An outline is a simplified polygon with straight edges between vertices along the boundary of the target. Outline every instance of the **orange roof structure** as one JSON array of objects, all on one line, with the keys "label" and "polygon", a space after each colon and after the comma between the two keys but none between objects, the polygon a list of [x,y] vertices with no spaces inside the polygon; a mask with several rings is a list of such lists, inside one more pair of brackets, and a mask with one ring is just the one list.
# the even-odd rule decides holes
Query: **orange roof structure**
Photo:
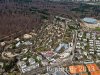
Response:
[{"label": "orange roof structure", "polygon": [[84,72],[85,72],[85,66],[83,65],[78,65],[74,66],[69,66],[70,73],[73,74]]},{"label": "orange roof structure", "polygon": [[98,66],[95,64],[88,64],[86,65],[88,69],[90,72],[100,70]]},{"label": "orange roof structure", "polygon": [[82,75],[89,75],[86,73],[81,73],[83,74],[79,74]]},{"label": "orange roof structure", "polygon": [[70,73],[73,74],[78,73],[76,71],[76,67],[74,66],[69,66]]},{"label": "orange roof structure", "polygon": [[98,71],[91,72],[91,75],[100,75],[100,70]]}]

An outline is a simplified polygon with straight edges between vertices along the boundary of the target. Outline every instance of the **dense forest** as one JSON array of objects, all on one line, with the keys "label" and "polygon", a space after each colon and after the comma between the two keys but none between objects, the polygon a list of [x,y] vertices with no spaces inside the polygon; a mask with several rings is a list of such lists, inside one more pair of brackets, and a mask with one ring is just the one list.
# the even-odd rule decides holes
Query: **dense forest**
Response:
[{"label": "dense forest", "polygon": [[79,18],[84,18],[85,16],[92,17],[99,19],[100,19],[100,5],[92,5],[84,4],[80,4],[79,7],[77,7],[70,10],[73,11],[81,17]]},{"label": "dense forest", "polygon": [[[39,29],[42,24],[44,19],[50,19],[50,16],[58,15],[60,14],[61,16],[61,13],[65,13],[62,15],[64,15],[68,8],[69,7],[65,7],[65,5],[59,3],[58,5],[58,3],[54,3],[43,0],[0,0],[0,36],[1,40],[3,37],[4,39],[9,37],[7,36],[12,36],[11,39],[13,36],[16,37],[22,34],[26,33],[30,31],[34,28],[34,29],[39,30]],[[69,5],[70,7],[70,4]],[[8,37],[5,37],[6,36]]]},{"label": "dense forest", "polygon": [[37,30],[38,31],[41,26],[42,24],[43,26],[43,21],[44,19],[49,20],[47,19],[51,20],[50,19],[52,20],[53,17],[58,15],[61,16],[70,18],[74,20],[77,18],[77,19],[81,19],[79,18],[87,16],[93,16],[91,17],[95,16],[96,18],[100,18],[100,7],[94,6],[89,6],[89,9],[88,7],[87,9],[88,6],[85,4],[69,2],[64,3],[62,2],[50,2],[47,0],[0,0],[0,37],[1,39],[6,36],[7,36],[8,39],[8,36],[12,36],[11,39],[13,36],[16,37],[20,35],[28,32],[32,30],[33,28]]}]

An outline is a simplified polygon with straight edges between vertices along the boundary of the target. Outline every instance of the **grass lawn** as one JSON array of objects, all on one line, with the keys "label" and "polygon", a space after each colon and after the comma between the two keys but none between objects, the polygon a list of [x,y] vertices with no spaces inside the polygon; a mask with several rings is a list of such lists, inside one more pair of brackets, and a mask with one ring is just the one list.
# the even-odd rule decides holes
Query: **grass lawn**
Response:
[{"label": "grass lawn", "polygon": [[96,31],[100,31],[100,27],[96,27],[95,29]]}]

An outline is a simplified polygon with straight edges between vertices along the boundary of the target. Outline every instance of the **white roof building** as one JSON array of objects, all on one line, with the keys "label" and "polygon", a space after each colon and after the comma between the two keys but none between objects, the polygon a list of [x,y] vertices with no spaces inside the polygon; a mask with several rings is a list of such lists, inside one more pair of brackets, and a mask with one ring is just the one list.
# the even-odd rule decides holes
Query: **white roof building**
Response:
[{"label": "white roof building", "polygon": [[25,62],[23,61],[19,61],[17,64],[19,68],[19,70],[23,73],[24,73],[28,70],[26,70],[27,66]]},{"label": "white roof building", "polygon": [[96,33],[92,33],[92,39],[96,39]]},{"label": "white roof building", "polygon": [[86,38],[90,39],[90,33],[86,33]]},{"label": "white roof building", "polygon": [[83,53],[86,57],[88,53],[84,51]]},{"label": "white roof building", "polygon": [[93,47],[95,45],[93,44],[89,44],[89,46]]},{"label": "white roof building", "polygon": [[100,47],[100,44],[99,44],[97,45],[96,46],[96,47]]},{"label": "white roof building", "polygon": [[35,69],[39,67],[39,63],[35,63],[35,60],[33,58],[29,58],[28,63],[29,61],[29,65],[26,65],[26,62],[22,61],[19,61],[17,64],[19,68],[19,70],[23,73],[25,73],[31,71],[33,69]]},{"label": "white roof building", "polygon": [[29,39],[32,38],[32,35],[28,34],[26,34],[22,37],[25,39]]},{"label": "white roof building", "polygon": [[7,44],[5,42],[1,42],[0,44],[1,46],[5,46]]},{"label": "white roof building", "polygon": [[88,39],[83,39],[84,42],[88,41],[86,40]]},{"label": "white roof building", "polygon": [[89,40],[89,42],[93,42],[95,40]]},{"label": "white roof building", "polygon": [[95,53],[91,51],[91,52],[88,53],[93,54]]},{"label": "white roof building", "polygon": [[83,33],[84,32],[80,32],[79,34],[78,32],[78,37],[81,37],[82,39]]},{"label": "white roof building", "polygon": [[31,65],[35,64],[36,63],[35,60],[36,59],[30,58],[29,57],[28,61],[30,64]]},{"label": "white roof building", "polygon": [[100,50],[96,50],[98,54],[99,52],[100,54]]},{"label": "white roof building", "polygon": [[100,56],[100,53],[97,53],[98,56]]},{"label": "white roof building", "polygon": [[94,51],[94,49],[89,49],[89,51]]},{"label": "white roof building", "polygon": [[46,60],[42,60],[41,62],[43,66],[47,66],[48,65],[48,61]]},{"label": "white roof building", "polygon": [[59,52],[63,47],[65,50],[69,48],[69,44],[64,43],[60,43],[59,46],[54,50],[57,52]]},{"label": "white roof building", "polygon": [[96,60],[96,63],[100,63],[100,60]]},{"label": "white roof building", "polygon": [[22,43],[25,45],[32,45],[32,42],[28,41]]},{"label": "white roof building", "polygon": [[97,47],[98,50],[100,50],[100,47]]},{"label": "white roof building", "polygon": [[15,41],[20,41],[20,39],[18,38],[16,38]]},{"label": "white roof building", "polygon": [[95,40],[96,42],[100,42],[100,40]]},{"label": "white roof building", "polygon": [[37,58],[38,60],[42,60],[42,56],[40,55],[38,55]]},{"label": "white roof building", "polygon": [[16,45],[16,47],[19,47],[21,44],[21,42],[18,42]]},{"label": "white roof building", "polygon": [[80,44],[82,43],[78,42],[77,43],[76,48],[80,48]]},{"label": "white roof building", "polygon": [[22,68],[23,68],[27,67],[25,62],[23,61],[21,61],[17,63],[18,66]]},{"label": "white roof building", "polygon": [[88,60],[87,60],[83,62],[85,63],[83,64],[89,64],[94,63],[94,61]]},{"label": "white roof building", "polygon": [[36,69],[37,68],[39,67],[39,63],[35,63],[34,65]]}]

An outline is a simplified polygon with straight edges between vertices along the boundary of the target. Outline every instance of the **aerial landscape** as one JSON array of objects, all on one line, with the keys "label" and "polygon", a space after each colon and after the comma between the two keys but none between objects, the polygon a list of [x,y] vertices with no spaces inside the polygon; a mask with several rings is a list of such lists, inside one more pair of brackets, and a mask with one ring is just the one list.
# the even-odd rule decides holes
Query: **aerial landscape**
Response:
[{"label": "aerial landscape", "polygon": [[100,75],[100,0],[0,0],[0,75]]}]

